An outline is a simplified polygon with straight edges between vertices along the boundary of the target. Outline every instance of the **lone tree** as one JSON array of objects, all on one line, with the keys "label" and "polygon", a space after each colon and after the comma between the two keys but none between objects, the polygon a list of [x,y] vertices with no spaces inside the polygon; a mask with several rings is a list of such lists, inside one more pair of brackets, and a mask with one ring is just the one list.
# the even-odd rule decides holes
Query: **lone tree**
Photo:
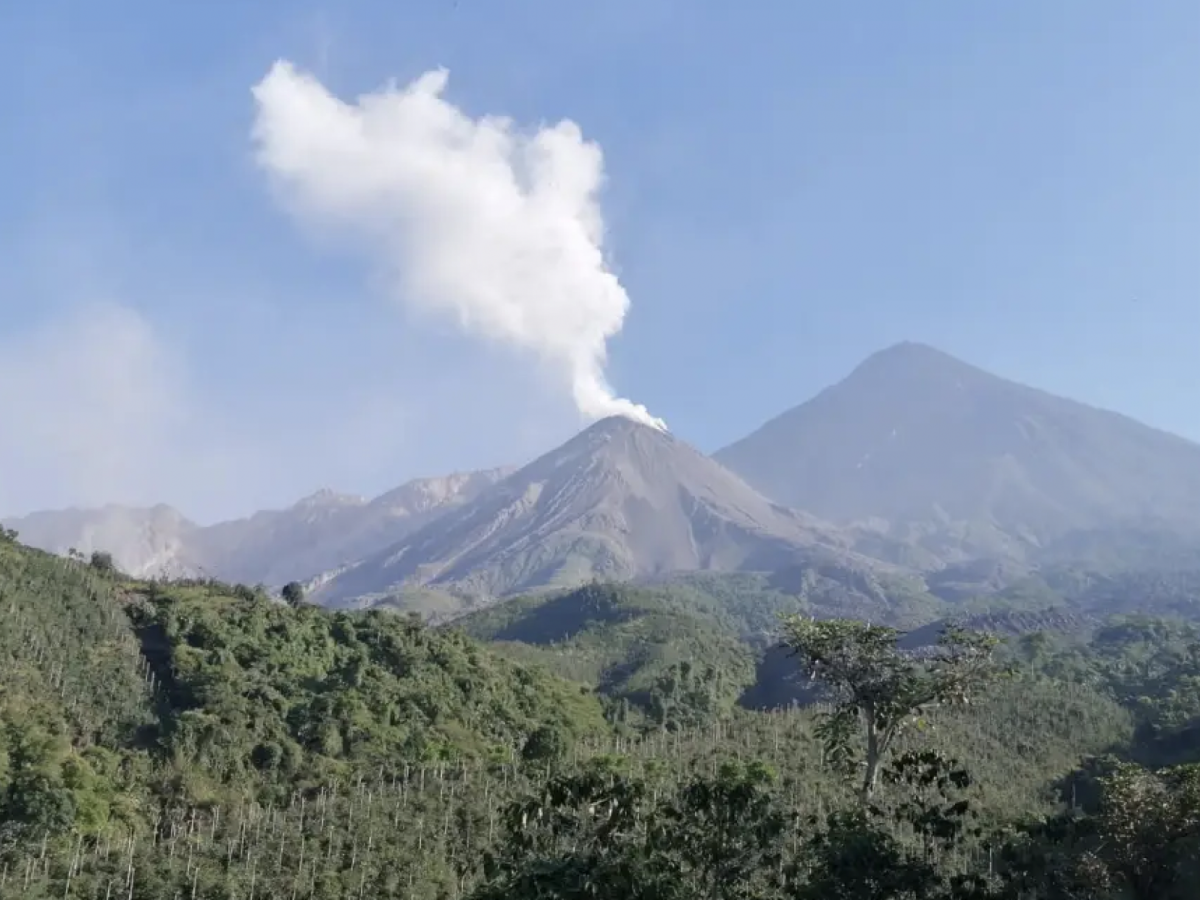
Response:
[{"label": "lone tree", "polygon": [[89,563],[92,569],[108,574],[115,574],[117,569],[112,553],[97,550],[92,552]]},{"label": "lone tree", "polygon": [[302,585],[297,582],[293,581],[286,584],[282,589],[281,596],[286,603],[293,608],[298,608],[304,603],[304,590]]},{"label": "lone tree", "polygon": [[815,620],[798,615],[784,619],[784,642],[800,660],[804,673],[822,684],[835,707],[821,724],[819,734],[825,742],[827,759],[849,770],[857,760],[853,745],[857,731],[864,742],[863,775],[858,795],[864,806],[873,798],[882,764],[902,731],[934,706],[969,702],[970,693],[1003,672],[994,659],[995,637],[947,628],[933,652],[919,656],[898,648],[899,630],[852,620]]}]

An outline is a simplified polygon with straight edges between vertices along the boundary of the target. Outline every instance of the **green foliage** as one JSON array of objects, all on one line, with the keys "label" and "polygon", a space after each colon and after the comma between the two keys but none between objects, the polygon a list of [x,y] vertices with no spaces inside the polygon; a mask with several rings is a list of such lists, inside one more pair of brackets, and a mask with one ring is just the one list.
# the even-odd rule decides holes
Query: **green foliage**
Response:
[{"label": "green foliage", "polygon": [[675,597],[692,610],[704,610],[744,637],[777,636],[781,615],[806,614],[820,618],[863,618],[901,628],[915,627],[945,614],[950,608],[930,592],[920,579],[881,573],[847,565],[844,561],[814,559],[777,573],[731,573],[703,572],[678,574],[657,589]]},{"label": "green foliage", "polygon": [[524,760],[535,763],[549,763],[561,760],[569,751],[571,742],[570,737],[561,727],[547,726],[541,726],[532,732],[522,747],[521,754]]},{"label": "green foliage", "polygon": [[[763,581],[704,583],[640,589],[599,585],[486,609],[452,628],[432,628],[409,615],[340,612],[270,602],[260,589],[206,581],[139,584],[81,558],[59,559],[0,540],[0,898],[404,898],[595,897],[764,900],[879,897],[914,900],[1179,898],[1196,882],[1198,781],[1193,768],[1154,769],[1187,757],[1196,716],[1196,634],[1180,624],[1138,619],[1107,622],[1086,640],[1018,636],[1007,651],[1021,671],[981,692],[967,690],[993,670],[992,641],[953,631],[938,652],[905,653],[898,631],[859,623],[790,620],[787,635],[805,650],[799,662],[841,690],[773,713],[740,709],[734,701],[754,675],[752,594]],[[878,736],[898,724],[880,756],[878,788],[862,803],[862,777],[834,751],[864,746],[862,707],[874,708]],[[777,591],[778,612],[805,599]],[[858,719],[838,717],[857,703]]]},{"label": "green foliage", "polygon": [[512,759],[531,733],[553,733],[560,755],[579,737],[606,732],[599,701],[547,673],[514,664],[456,633],[431,630],[415,620],[377,613],[358,616],[271,604],[259,590],[197,581],[169,585],[122,583],[105,567],[75,558],[65,560],[5,542],[0,548],[0,866],[36,842],[56,835],[108,841],[116,831],[141,836],[169,811],[219,809],[236,803],[277,804],[348,781],[399,777],[397,771],[464,760]]},{"label": "green foliage", "polygon": [[300,583],[292,581],[282,587],[281,596],[285,603],[294,608],[298,607],[303,604],[305,596],[303,587]]},{"label": "green foliage", "polygon": [[1032,668],[1059,680],[1088,684],[1114,698],[1134,714],[1137,721],[1136,758],[1157,766],[1200,761],[1200,631],[1196,626],[1181,622],[1136,616],[1115,618],[1096,629],[1088,642],[1056,642],[1034,634],[1015,642],[1015,655]]},{"label": "green foliage", "polygon": [[152,696],[145,665],[123,609],[119,592],[107,573],[85,563],[60,559],[6,542],[0,543],[0,866],[5,855],[32,844],[46,834],[72,830],[82,836],[94,836],[114,826],[138,821],[146,795],[139,744],[153,720]]},{"label": "green foliage", "polygon": [[1194,765],[1151,772],[1133,764],[1119,764],[1099,779],[1099,807],[1094,815],[1062,814],[1019,830],[1018,836],[1002,848],[1002,876],[1013,898],[1037,889],[1062,900],[1087,900],[1094,897],[1131,898],[1135,900],[1184,900],[1195,896],[1196,877],[1200,877],[1200,768]]},{"label": "green foliage", "polygon": [[573,735],[604,728],[598,702],[543,672],[499,659],[459,633],[433,630],[414,620],[381,612],[332,614],[315,607],[298,608],[151,584],[141,589],[144,601],[133,614],[139,633],[159,651],[152,659],[168,699],[162,739],[165,752],[184,765],[196,764],[225,784],[243,783],[265,773],[270,781],[301,785],[394,766],[397,760],[422,761],[511,754],[540,725],[554,725]]},{"label": "green foliage", "polygon": [[841,770],[848,770],[856,758],[850,747],[857,731],[863,736],[861,799],[865,803],[873,796],[880,768],[902,730],[911,725],[922,725],[921,716],[935,706],[968,702],[971,693],[1000,674],[992,659],[997,640],[981,634],[947,630],[934,652],[920,657],[899,649],[900,634],[896,629],[850,620],[816,620],[795,616],[785,621],[785,642],[800,658],[803,669],[810,678],[820,680],[835,705],[822,722],[819,733],[825,744],[827,754]]},{"label": "green foliage", "polygon": [[832,898],[938,898],[960,900],[988,897],[987,879],[980,874],[956,872],[951,862],[968,837],[979,834],[969,826],[974,814],[971,801],[963,795],[972,782],[967,772],[935,750],[901,754],[883,774],[887,783],[904,787],[897,800],[889,806],[872,805],[831,813],[810,839],[793,867],[799,869],[800,885],[793,895],[804,900],[828,900]]},{"label": "green foliage", "polygon": [[498,650],[517,659],[542,665],[563,677],[595,686],[611,702],[610,717],[626,725],[675,729],[694,726],[726,714],[755,675],[752,648],[739,641],[710,607],[698,615],[671,591],[614,585],[595,584],[556,595],[516,599],[456,621],[456,627],[479,639],[494,641]]},{"label": "green foliage", "polygon": [[[967,898],[984,896],[984,878],[947,872],[940,859],[964,843],[971,804],[955,796],[970,784],[968,776],[935,753],[903,756],[889,773],[891,781],[906,783],[918,797],[888,810],[875,807],[809,817],[806,826],[781,797],[774,773],[759,764],[726,763],[713,773],[696,775],[660,795],[643,780],[604,765],[552,779],[538,796],[509,805],[499,851],[488,856],[485,881],[471,896],[473,900],[514,897],[565,900],[587,897],[740,900],[767,898]],[[908,842],[897,835],[896,826],[908,829]]]},{"label": "green foliage", "polygon": [[714,777],[694,777],[659,806],[649,827],[649,845],[658,887],[667,886],[667,896],[712,898],[718,900],[750,900],[783,886],[787,839],[795,825],[795,816],[781,802],[775,790],[775,774],[762,764],[724,763]]},{"label": "green foliage", "polygon": [[93,568],[5,542],[0,545],[0,704],[39,710],[58,723],[73,744],[84,746],[125,742],[151,719],[151,692],[145,678],[145,663],[127,618],[119,586]]},{"label": "green foliage", "polygon": [[102,573],[111,575],[117,573],[117,566],[111,553],[97,550],[92,552],[89,562],[90,566],[95,570]]},{"label": "green foliage", "polygon": [[498,853],[488,855],[485,883],[471,895],[474,900],[515,897],[561,900],[586,897],[751,900],[783,885],[784,845],[791,821],[771,789],[772,775],[759,765],[724,764],[716,776],[697,776],[659,798],[645,781],[602,765],[551,780],[538,798],[513,803],[505,813],[506,829]]}]

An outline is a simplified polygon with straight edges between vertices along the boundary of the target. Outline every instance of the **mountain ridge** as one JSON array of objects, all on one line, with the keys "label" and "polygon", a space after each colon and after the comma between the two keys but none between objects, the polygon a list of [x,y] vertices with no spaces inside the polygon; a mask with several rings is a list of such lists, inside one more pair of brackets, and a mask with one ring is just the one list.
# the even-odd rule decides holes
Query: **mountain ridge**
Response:
[{"label": "mountain ridge", "polygon": [[675,436],[619,416],[597,422],[426,528],[321,585],[314,594],[316,602],[333,603],[396,591],[407,585],[451,585],[491,596],[600,578],[621,580],[673,570],[734,570],[754,565],[769,568],[795,561],[803,549],[821,547],[843,555],[851,552],[843,535],[826,523],[768,500],[735,475]]},{"label": "mountain ridge", "polygon": [[[927,345],[907,341],[872,354],[843,379],[709,457],[672,433],[618,417],[600,420],[526,465],[414,480],[372,499],[321,489],[288,507],[202,528],[165,505],[136,511],[119,507],[40,513],[3,523],[44,549],[109,550],[131,575],[209,575],[245,583],[302,581],[318,601],[343,604],[416,590],[450,593],[442,612],[450,614],[466,596],[487,597],[599,579],[659,579],[675,573],[842,567],[856,579],[865,567],[926,574],[976,560],[1010,560],[1012,571],[1079,560],[1099,569],[1186,567],[1200,559],[1200,445],[1130,418],[995,375]],[[970,577],[953,591],[976,589]]]},{"label": "mountain ridge", "polygon": [[62,555],[72,548],[87,554],[97,550],[109,552],[122,570],[135,577],[214,577],[227,581],[276,585],[312,577],[337,565],[352,562],[422,525],[512,472],[513,466],[413,479],[371,499],[323,488],[282,509],[260,510],[246,517],[200,526],[171,506],[136,507],[110,504],[101,507],[41,511],[1,520],[6,527],[14,528],[29,545]]}]

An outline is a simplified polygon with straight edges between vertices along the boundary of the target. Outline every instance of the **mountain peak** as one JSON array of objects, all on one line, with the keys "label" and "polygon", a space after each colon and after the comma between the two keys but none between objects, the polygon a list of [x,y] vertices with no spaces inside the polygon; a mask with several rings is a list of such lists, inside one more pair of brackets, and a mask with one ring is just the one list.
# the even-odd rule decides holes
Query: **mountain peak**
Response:
[{"label": "mountain peak", "polygon": [[561,445],[528,464],[525,469],[531,471],[546,472],[571,466],[604,464],[634,470],[642,469],[649,465],[664,466],[667,460],[676,455],[701,455],[693,448],[664,430],[629,417],[614,415],[596,421]]},{"label": "mountain peak", "polygon": [[340,493],[329,488],[322,488],[296,502],[293,508],[304,509],[315,507],[354,506],[365,505],[367,499],[360,496]]},{"label": "mountain peak", "polygon": [[1075,530],[1139,519],[1152,513],[1183,522],[1197,519],[1193,511],[1200,496],[1200,448],[1116,414],[1058,397],[986,371],[927,345],[907,341],[872,354],[844,379],[714,455],[773,500],[836,521],[886,520],[893,527],[922,533],[939,549],[972,554],[1021,553]]},{"label": "mountain peak", "polygon": [[413,479],[373,499],[371,505],[380,508],[386,508],[405,514],[416,514],[473,496],[515,471],[515,467],[498,467],[493,469],[464,472],[454,472],[443,476],[425,477]]},{"label": "mountain peak", "polygon": [[903,341],[873,353],[855,367],[843,383],[878,378],[890,381],[899,377],[904,383],[917,378],[924,380],[962,378],[1000,380],[999,378],[930,345],[911,341]]},{"label": "mountain peak", "polygon": [[621,414],[614,414],[598,420],[583,430],[580,434],[602,434],[606,435],[625,434],[644,432],[661,435],[670,435],[666,429],[634,417]]},{"label": "mountain peak", "polygon": [[578,436],[603,436],[608,437],[641,434],[671,439],[670,433],[665,430],[632,417],[616,414],[598,420],[580,432]]},{"label": "mountain peak", "polygon": [[685,442],[654,426],[616,415],[595,422],[562,445],[542,455],[461,508],[448,513],[410,537],[332,579],[313,595],[317,602],[332,603],[385,595],[405,587],[439,585],[492,597],[554,585],[577,584],[595,578],[620,580],[677,571],[755,569],[767,570],[792,563],[816,544],[841,550],[843,540],[829,526],[777,506],[726,469]]},{"label": "mountain peak", "polygon": [[877,351],[870,355],[868,359],[875,357],[896,356],[923,357],[936,357],[954,359],[949,354],[929,344],[923,342],[910,340],[903,340]]}]

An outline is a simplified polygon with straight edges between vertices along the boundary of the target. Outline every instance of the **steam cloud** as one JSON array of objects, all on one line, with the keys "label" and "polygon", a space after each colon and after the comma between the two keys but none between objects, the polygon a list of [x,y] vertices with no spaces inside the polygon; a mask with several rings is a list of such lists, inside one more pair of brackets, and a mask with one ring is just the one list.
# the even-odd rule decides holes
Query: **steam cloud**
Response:
[{"label": "steam cloud", "polygon": [[441,97],[449,76],[445,69],[428,72],[400,90],[393,85],[347,104],[332,95],[319,81],[281,60],[253,90],[258,110],[253,132],[259,164],[275,179],[289,208],[314,222],[368,238],[389,269],[395,267],[404,301],[424,310],[450,316],[466,331],[529,351],[569,381],[576,406],[590,419],[620,414],[663,429],[666,425],[637,403],[616,396],[604,376],[607,340],[621,331],[630,298],[603,260],[604,227],[596,195],[603,178],[603,152],[570,121],[520,134],[509,119],[486,116],[475,121]]},{"label": "steam cloud", "polygon": [[178,374],[150,325],[133,310],[111,303],[90,303],[30,331],[0,335],[0,421],[12,424],[0,433],[0,470],[5,473],[0,489],[0,514],[50,501],[55,504],[108,502],[114,495],[137,494],[137,488],[155,480],[175,449],[171,435],[180,428],[182,391]]}]

